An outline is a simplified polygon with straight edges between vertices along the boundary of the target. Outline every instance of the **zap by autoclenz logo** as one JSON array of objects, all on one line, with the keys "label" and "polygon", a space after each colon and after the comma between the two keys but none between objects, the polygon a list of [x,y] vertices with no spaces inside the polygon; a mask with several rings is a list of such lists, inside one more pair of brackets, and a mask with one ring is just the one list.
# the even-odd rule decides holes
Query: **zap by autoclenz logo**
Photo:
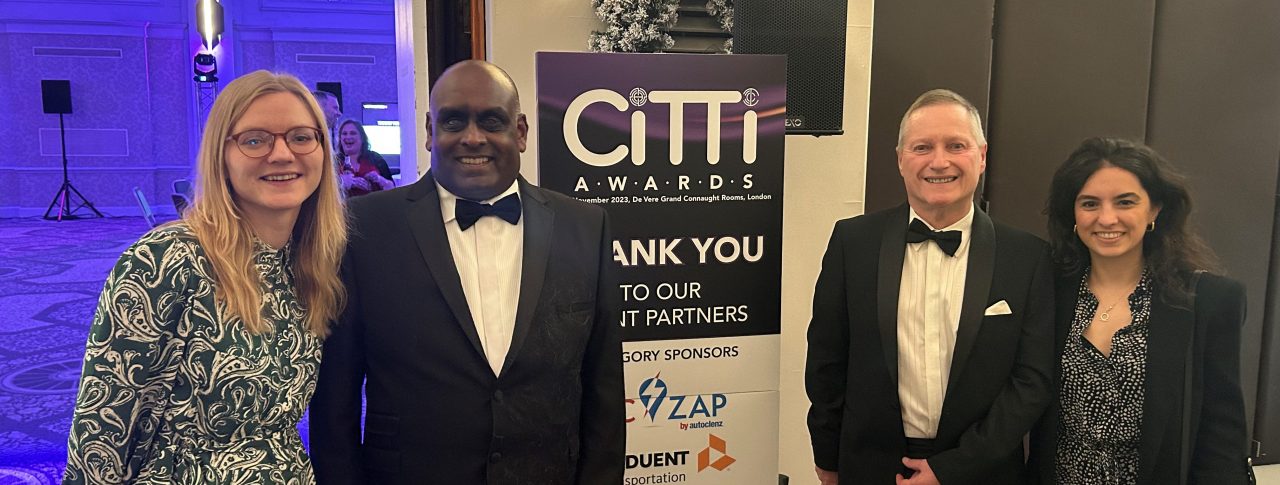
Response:
[{"label": "zap by autoclenz logo", "polygon": [[[637,406],[641,408],[641,417],[630,415],[625,420],[629,423],[646,419],[651,423],[662,421],[676,421],[682,430],[723,427],[723,421],[714,420],[727,405],[728,399],[725,394],[678,395],[670,392],[667,383],[660,377],[660,372],[653,377],[645,380],[640,384],[638,391],[638,399],[626,399],[628,406],[633,408]],[[684,422],[691,420],[705,420],[694,422]]]}]

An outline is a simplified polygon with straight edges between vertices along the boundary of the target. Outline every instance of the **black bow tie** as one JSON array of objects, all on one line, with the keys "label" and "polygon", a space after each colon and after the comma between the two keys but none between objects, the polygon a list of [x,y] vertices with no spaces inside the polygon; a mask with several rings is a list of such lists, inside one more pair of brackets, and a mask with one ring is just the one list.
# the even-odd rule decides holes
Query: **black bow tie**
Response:
[{"label": "black bow tie", "polygon": [[461,229],[465,231],[474,225],[483,216],[496,216],[514,225],[519,221],[521,214],[521,204],[517,194],[513,193],[502,198],[490,205],[459,198],[456,200],[455,211],[455,217]]},{"label": "black bow tie", "polygon": [[954,256],[961,243],[961,231],[956,230],[946,231],[934,231],[928,228],[928,226],[919,219],[913,219],[909,226],[906,236],[906,243],[918,243],[930,240],[934,240],[938,247],[949,256]]}]

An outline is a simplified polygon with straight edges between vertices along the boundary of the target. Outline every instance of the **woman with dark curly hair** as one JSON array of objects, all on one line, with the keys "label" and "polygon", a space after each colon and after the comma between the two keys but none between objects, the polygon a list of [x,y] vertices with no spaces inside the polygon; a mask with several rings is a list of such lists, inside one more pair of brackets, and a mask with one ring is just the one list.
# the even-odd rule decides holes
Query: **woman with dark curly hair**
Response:
[{"label": "woman with dark curly hair", "polygon": [[1215,268],[1212,252],[1186,224],[1192,206],[1185,179],[1151,148],[1121,139],[1095,138],[1084,141],[1055,172],[1046,209],[1050,241],[1059,267],[1056,342],[1060,360],[1054,378],[1059,394],[1034,432],[1031,464],[1040,484],[1152,484],[1211,483],[1223,485],[1247,482],[1245,415],[1239,373],[1241,328],[1245,315],[1245,296],[1241,283],[1206,271]]}]

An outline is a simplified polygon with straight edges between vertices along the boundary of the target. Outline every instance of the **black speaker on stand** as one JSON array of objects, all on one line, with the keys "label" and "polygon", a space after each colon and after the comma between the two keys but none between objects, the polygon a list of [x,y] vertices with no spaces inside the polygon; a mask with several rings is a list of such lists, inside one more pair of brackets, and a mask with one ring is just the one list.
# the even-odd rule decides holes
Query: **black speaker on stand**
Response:
[{"label": "black speaker on stand", "polygon": [[[65,135],[64,114],[71,113],[70,80],[41,80],[43,111],[48,114],[59,114],[60,135],[62,154],[63,182],[43,217],[52,220],[75,219],[91,216],[74,214],[79,210],[86,207],[98,218],[104,217],[71,183],[69,179]],[[57,215],[53,214],[54,206],[58,207]],[[78,201],[75,207],[70,206]]]}]

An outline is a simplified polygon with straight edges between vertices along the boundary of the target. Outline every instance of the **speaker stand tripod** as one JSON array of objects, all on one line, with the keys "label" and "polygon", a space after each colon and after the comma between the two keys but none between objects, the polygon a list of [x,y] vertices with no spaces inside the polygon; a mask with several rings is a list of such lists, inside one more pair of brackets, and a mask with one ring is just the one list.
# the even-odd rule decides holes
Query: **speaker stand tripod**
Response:
[{"label": "speaker stand tripod", "polygon": [[[104,217],[72,184],[69,179],[65,137],[64,115],[59,112],[60,139],[61,137],[63,182],[43,217],[48,220],[78,219],[84,217]],[[74,213],[79,210],[86,207],[96,216],[81,216]],[[78,199],[79,204],[74,207],[69,206]],[[52,215],[55,206],[59,207],[56,215]]]}]

